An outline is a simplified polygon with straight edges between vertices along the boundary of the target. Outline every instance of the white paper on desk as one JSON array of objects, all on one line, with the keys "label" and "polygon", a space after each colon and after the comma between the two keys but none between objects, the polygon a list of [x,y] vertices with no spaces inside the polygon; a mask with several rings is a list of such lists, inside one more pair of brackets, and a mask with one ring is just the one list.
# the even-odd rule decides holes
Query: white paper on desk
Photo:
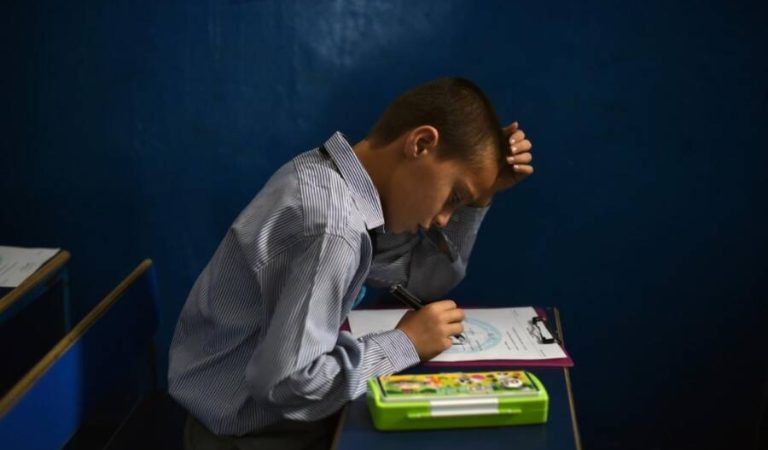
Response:
[{"label": "white paper on desk", "polygon": [[0,287],[12,288],[16,287],[30,275],[36,271],[40,266],[57,253],[60,249],[36,248],[27,248],[4,246],[0,246]]},{"label": "white paper on desk", "polygon": [[[465,309],[464,334],[467,342],[456,345],[431,360],[449,362],[484,360],[534,360],[566,358],[565,354],[559,344],[541,344],[533,333],[530,320],[537,315],[533,307],[516,307],[512,308]],[[356,338],[371,333],[377,333],[393,329],[405,313],[405,309],[365,310],[352,311],[348,318],[351,332]]]}]

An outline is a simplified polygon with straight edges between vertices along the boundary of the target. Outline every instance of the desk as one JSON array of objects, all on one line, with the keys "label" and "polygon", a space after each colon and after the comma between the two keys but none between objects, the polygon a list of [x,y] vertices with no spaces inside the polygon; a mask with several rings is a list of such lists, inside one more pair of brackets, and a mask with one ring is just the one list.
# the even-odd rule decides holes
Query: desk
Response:
[{"label": "desk", "polygon": [[68,251],[60,251],[20,284],[12,289],[0,288],[0,361],[3,361],[3,369],[0,373],[0,396],[4,393],[25,373],[40,360],[71,327],[67,263],[71,257]]},{"label": "desk", "polygon": [[5,323],[21,311],[30,303],[53,289],[61,289],[60,299],[64,313],[62,325],[66,332],[71,327],[69,313],[68,276],[66,265],[70,258],[70,252],[63,250],[55,255],[15,288],[0,288],[0,324]]},{"label": "desk", "polygon": [[[548,392],[550,399],[548,422],[542,425],[484,428],[433,430],[421,431],[383,432],[375,430],[364,396],[349,403],[342,412],[332,448],[340,450],[390,450],[394,449],[445,450],[449,448],[480,450],[491,449],[516,449],[520,450],[535,449],[539,450],[550,449],[582,449],[575,413],[569,372],[568,368],[537,368],[528,370],[533,373],[541,380]],[[555,318],[562,337],[559,315],[555,309]],[[509,368],[495,368],[499,370],[509,370]]]}]

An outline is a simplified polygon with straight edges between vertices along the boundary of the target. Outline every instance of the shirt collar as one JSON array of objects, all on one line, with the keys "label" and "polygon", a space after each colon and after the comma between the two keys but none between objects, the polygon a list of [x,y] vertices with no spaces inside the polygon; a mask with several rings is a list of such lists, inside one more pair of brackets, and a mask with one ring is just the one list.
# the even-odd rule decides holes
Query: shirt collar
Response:
[{"label": "shirt collar", "polygon": [[352,192],[357,206],[362,213],[366,228],[370,230],[384,226],[384,219],[379,194],[365,169],[355,154],[353,149],[343,134],[337,131],[324,143],[324,148],[331,157],[343,178]]}]

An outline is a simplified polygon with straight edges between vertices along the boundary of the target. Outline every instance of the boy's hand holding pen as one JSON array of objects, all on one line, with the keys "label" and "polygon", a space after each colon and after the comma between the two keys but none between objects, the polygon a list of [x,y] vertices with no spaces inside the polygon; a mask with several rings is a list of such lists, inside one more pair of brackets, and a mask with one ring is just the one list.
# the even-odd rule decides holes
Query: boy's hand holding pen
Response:
[{"label": "boy's hand holding pen", "polygon": [[463,322],[464,318],[464,311],[458,307],[453,300],[444,300],[432,302],[425,304],[401,285],[397,284],[390,289],[390,293],[401,302],[413,310],[406,313],[396,327],[404,332],[412,342],[420,358],[425,361],[433,358],[452,346],[454,337],[463,340],[462,334],[464,330]]}]

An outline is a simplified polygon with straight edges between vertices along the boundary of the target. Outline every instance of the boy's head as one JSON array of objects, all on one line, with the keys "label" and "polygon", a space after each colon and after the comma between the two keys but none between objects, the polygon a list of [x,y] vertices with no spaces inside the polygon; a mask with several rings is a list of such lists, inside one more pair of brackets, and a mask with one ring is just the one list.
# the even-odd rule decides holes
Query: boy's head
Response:
[{"label": "boy's head", "polygon": [[444,226],[456,208],[489,194],[503,161],[505,148],[502,127],[489,101],[479,88],[470,81],[459,78],[446,78],[433,81],[416,87],[399,96],[384,112],[366,138],[367,144],[371,151],[360,155],[379,192],[382,201],[387,229],[394,232],[416,232],[419,227],[427,228],[433,225]]},{"label": "boy's head", "polygon": [[462,160],[477,167],[486,164],[488,159],[502,160],[503,129],[490,102],[478,86],[468,80],[461,78],[443,78],[415,87],[396,98],[383,113],[367,137],[374,147],[384,146],[394,141],[407,132],[424,125],[429,125],[435,128],[440,135],[439,154],[440,158]]}]

